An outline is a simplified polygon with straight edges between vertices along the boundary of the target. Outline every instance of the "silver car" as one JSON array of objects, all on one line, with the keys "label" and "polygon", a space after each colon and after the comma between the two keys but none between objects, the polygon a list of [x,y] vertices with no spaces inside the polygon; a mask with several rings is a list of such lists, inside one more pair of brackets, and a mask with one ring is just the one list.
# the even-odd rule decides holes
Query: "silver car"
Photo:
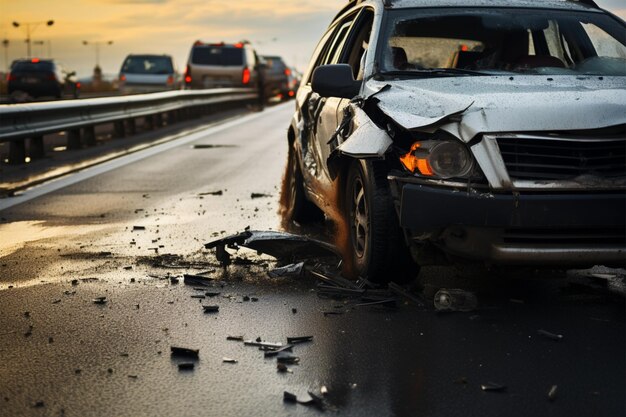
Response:
[{"label": "silver car", "polygon": [[176,70],[171,56],[167,55],[134,55],[130,54],[125,60],[120,71],[119,80],[119,89],[124,94],[153,92],[179,89],[181,86],[180,76]]}]

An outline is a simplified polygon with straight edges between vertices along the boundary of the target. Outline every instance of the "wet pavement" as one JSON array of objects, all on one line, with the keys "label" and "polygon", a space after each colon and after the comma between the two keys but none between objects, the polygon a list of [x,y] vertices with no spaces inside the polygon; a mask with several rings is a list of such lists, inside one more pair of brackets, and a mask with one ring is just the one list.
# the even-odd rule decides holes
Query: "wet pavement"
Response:
[{"label": "wet pavement", "polygon": [[[461,273],[451,268],[425,268],[412,288],[427,302],[423,308],[398,297],[391,306],[359,306],[360,298],[322,298],[313,275],[270,279],[266,272],[278,265],[274,259],[242,248],[235,256],[239,260],[225,270],[202,244],[251,227],[258,230],[279,230],[278,199],[286,152],[285,134],[293,104],[288,103],[248,117],[244,123],[213,128],[196,140],[103,172],[0,212],[0,416],[264,416],[333,414],[352,416],[486,416],[573,415],[616,416],[625,414],[626,337],[623,270],[571,271],[567,274],[525,271],[501,274]],[[431,301],[439,287],[464,288],[477,294],[478,309],[465,313],[437,313]],[[299,363],[286,365],[290,372],[279,372],[276,357],[265,358],[263,351],[227,336],[285,344],[290,336],[313,336],[313,340],[294,345],[292,352],[279,355],[299,357]],[[285,390],[306,401],[309,391],[323,399],[319,403],[297,404],[282,401]],[[185,285],[182,274],[196,274],[210,278],[207,286]],[[198,358],[171,356],[172,346],[199,349]],[[323,238],[330,226],[318,225],[299,231]],[[206,304],[220,307],[217,312],[204,313]],[[181,363],[193,363],[193,370],[179,370]]]}]

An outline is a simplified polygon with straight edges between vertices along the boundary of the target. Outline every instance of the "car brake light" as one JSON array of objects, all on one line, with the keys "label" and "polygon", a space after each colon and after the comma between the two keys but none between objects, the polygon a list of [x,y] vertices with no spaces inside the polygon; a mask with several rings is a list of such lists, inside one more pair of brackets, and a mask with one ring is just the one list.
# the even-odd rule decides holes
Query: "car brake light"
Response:
[{"label": "car brake light", "polygon": [[293,97],[295,96],[295,92],[292,90],[291,89],[288,93],[289,97]]},{"label": "car brake light", "polygon": [[167,85],[172,85],[174,82],[174,77],[170,75],[169,77],[168,75],[167,82],[166,80]]},{"label": "car brake light", "polygon": [[17,79],[18,78],[14,75],[10,73],[8,73],[6,78],[7,82],[10,81],[16,81]]},{"label": "car brake light", "polygon": [[239,48],[243,48],[244,44],[240,42],[235,44],[234,43],[234,47]]},{"label": "car brake light", "polygon": [[249,83],[250,82],[251,74],[249,68],[244,68],[242,75],[242,82],[244,85]]},{"label": "car brake light", "polygon": [[31,62],[34,63],[39,63],[40,61],[40,59],[38,58],[32,58]]},{"label": "car brake light", "polygon": [[287,70],[286,68],[284,72],[285,74],[285,75],[289,76],[291,75],[291,71],[288,67]]},{"label": "car brake light", "polygon": [[189,66],[186,66],[184,74],[184,82],[188,84],[192,82],[192,78],[190,74],[190,70]]},{"label": "car brake light", "polygon": [[75,85],[77,89],[80,89],[81,87],[81,83],[79,82],[78,81]]},{"label": "car brake light", "polygon": [[119,78],[119,80],[123,82],[124,81],[126,81],[126,76],[123,74],[121,74]]}]

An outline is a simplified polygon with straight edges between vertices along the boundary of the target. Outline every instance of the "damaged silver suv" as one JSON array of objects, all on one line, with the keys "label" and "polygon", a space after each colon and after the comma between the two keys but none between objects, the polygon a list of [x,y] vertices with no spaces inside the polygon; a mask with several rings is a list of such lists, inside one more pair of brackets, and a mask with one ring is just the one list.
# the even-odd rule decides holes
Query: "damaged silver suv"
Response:
[{"label": "damaged silver suv", "polygon": [[297,95],[296,110],[289,128],[289,151],[286,214],[299,223],[313,218],[318,208],[345,226],[347,261],[354,275],[381,281],[416,274],[420,265],[465,262],[510,266],[582,267],[600,264],[611,266],[625,264],[626,254],[626,23],[588,0],[489,0],[382,0],[350,2],[334,19],[317,47]]}]

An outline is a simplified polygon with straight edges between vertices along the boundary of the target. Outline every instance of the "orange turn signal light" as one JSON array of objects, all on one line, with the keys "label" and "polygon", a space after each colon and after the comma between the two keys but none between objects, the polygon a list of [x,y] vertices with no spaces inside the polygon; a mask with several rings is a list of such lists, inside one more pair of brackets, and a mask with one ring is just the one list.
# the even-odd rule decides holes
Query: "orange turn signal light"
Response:
[{"label": "orange turn signal light", "polygon": [[427,158],[418,158],[415,154],[416,150],[421,147],[421,142],[415,142],[411,147],[409,152],[399,158],[401,162],[407,170],[414,173],[418,170],[421,175],[428,176],[433,176],[434,174],[431,166]]}]

